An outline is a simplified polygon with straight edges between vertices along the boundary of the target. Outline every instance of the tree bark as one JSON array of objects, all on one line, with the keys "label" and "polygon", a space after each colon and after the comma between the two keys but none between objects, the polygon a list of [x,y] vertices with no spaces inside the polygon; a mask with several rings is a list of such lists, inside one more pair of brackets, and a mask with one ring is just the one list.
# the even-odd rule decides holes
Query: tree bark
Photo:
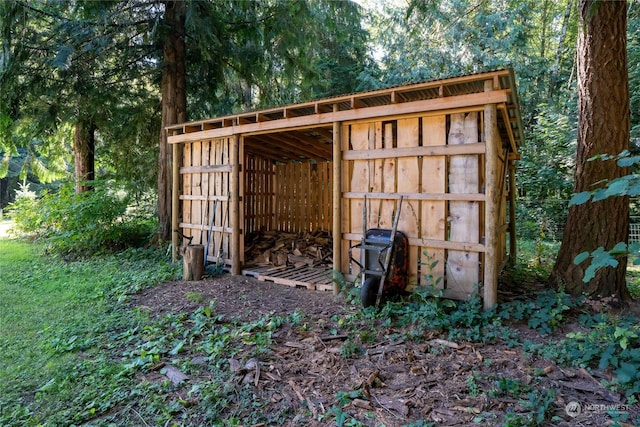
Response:
[{"label": "tree bark", "polygon": [[158,216],[160,228],[158,237],[162,240],[170,240],[171,234],[172,161],[172,151],[167,142],[166,126],[187,121],[186,108],[185,39],[185,3],[181,1],[168,0],[165,4],[165,14],[164,18],[165,30],[163,45],[162,92],[162,123],[160,135],[158,185]]},{"label": "tree bark", "polygon": [[[628,79],[626,55],[626,1],[613,1],[581,0],[579,5],[580,25],[578,44],[579,112],[577,158],[576,162],[574,192],[591,191],[603,185],[602,181],[626,175],[629,170],[617,166],[615,161],[587,160],[595,155],[604,154],[616,155],[629,147],[630,117]],[[601,246],[609,250],[619,242],[627,242],[629,222],[629,201],[627,197],[612,197],[601,201],[574,206],[570,208],[558,257],[550,279],[555,286],[564,286],[572,295],[585,293],[597,297],[615,296],[622,302],[630,298],[625,279],[627,260],[623,257],[616,268],[604,268],[599,270],[594,279],[585,284],[582,280],[589,261],[576,266],[573,262],[575,256],[584,251],[592,251]]]},{"label": "tree bark", "polygon": [[80,193],[92,190],[94,187],[86,182],[95,180],[95,134],[96,126],[92,119],[87,119],[79,118],[76,123],[74,137],[74,156],[75,178],[75,189],[76,193]]}]

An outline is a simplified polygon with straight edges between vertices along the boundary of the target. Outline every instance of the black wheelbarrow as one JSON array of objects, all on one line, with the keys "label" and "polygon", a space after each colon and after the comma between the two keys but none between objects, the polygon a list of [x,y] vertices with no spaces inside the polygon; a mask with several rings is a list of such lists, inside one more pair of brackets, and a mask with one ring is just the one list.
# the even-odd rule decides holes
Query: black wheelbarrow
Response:
[{"label": "black wheelbarrow", "polygon": [[[408,239],[404,233],[397,230],[398,220],[402,203],[401,196],[399,207],[394,219],[392,229],[382,229],[378,228],[366,229],[366,197],[364,202],[363,215],[363,237],[361,242],[349,248],[349,255],[351,260],[361,268],[361,302],[364,308],[374,306],[378,307],[383,296],[388,297],[399,294],[405,291],[408,281]],[[355,260],[352,255],[352,250],[356,248],[360,249],[360,261]]]}]

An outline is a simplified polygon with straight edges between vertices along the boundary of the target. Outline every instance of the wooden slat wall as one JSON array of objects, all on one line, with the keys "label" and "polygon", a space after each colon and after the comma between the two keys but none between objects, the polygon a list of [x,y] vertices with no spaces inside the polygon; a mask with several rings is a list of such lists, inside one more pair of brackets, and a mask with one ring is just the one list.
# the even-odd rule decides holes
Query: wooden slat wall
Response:
[{"label": "wooden slat wall", "polygon": [[244,180],[245,184],[243,198],[244,202],[245,231],[249,232],[257,230],[271,230],[275,221],[274,199],[277,200],[274,196],[275,173],[274,168],[273,161],[264,158],[253,156],[245,156],[245,161]]},{"label": "wooden slat wall", "polygon": [[[230,264],[230,240],[229,236],[231,232],[229,216],[229,180],[230,148],[231,140],[226,137],[212,140],[198,141],[183,144],[183,166],[180,171],[183,178],[183,188],[180,198],[182,202],[182,220],[179,224],[186,236],[194,237],[190,243],[206,245],[209,240],[207,256],[208,262],[217,262],[219,256],[224,264]],[[217,206],[214,213],[214,204],[217,199]],[[213,228],[210,236],[211,220]]]},{"label": "wooden slat wall", "polygon": [[[343,133],[343,183],[343,219],[342,272],[357,273],[357,268],[349,264],[347,249],[361,238],[363,230],[363,195],[367,194],[367,228],[392,228],[393,211],[397,208],[400,193],[404,198],[398,228],[406,234],[410,241],[410,285],[437,285],[445,290],[445,296],[462,299],[467,298],[482,280],[483,245],[484,167],[484,146],[481,135],[483,114],[476,112],[435,115],[394,120],[349,124]],[[505,236],[500,236],[499,253],[505,259]],[[507,221],[504,207],[500,219],[502,225]],[[352,256],[359,261],[359,254],[355,249]]]},{"label": "wooden slat wall", "polygon": [[332,231],[332,185],[333,181],[332,166],[331,162],[275,164],[270,160],[254,156],[246,156],[245,161],[244,211],[246,232],[261,230],[275,230],[289,232],[300,232],[321,230]]}]

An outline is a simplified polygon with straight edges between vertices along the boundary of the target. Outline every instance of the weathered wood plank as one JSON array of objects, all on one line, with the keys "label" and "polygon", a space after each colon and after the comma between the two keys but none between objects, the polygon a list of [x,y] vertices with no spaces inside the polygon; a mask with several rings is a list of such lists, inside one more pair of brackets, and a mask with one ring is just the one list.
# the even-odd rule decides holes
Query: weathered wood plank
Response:
[{"label": "weathered wood plank", "polygon": [[[397,183],[396,187],[398,192],[420,192],[420,165],[418,157],[397,158]],[[398,230],[403,231],[409,238],[416,238],[420,237],[419,229],[420,205],[418,202],[411,200],[403,201],[398,224]],[[418,118],[413,118],[409,119],[397,120],[397,144],[398,148],[409,147],[417,147],[420,141],[419,134],[419,129],[420,123]],[[409,277],[410,283],[418,283],[418,254],[419,248],[414,246],[410,246],[409,251]]]},{"label": "weathered wood plank", "polygon": [[[447,145],[429,146],[407,147],[390,148],[365,150],[353,150],[343,155],[346,160],[369,160],[412,157],[423,156],[427,157],[434,156],[468,155],[473,154],[485,154],[486,144],[481,142],[477,142],[461,145]],[[441,116],[433,116],[437,118]]]},{"label": "weathered wood plank", "polygon": [[[349,184],[350,191],[369,192],[369,162],[365,160],[357,160],[351,162],[351,174]],[[365,150],[369,148],[370,134],[373,131],[371,122],[370,123],[356,124],[351,126],[350,145],[353,150]],[[364,199],[350,199],[350,226],[347,230],[354,232],[361,232],[366,225],[363,222]],[[355,259],[360,259],[360,249],[354,249],[353,254]]]},{"label": "weathered wood plank", "polygon": [[365,120],[379,118],[395,118],[408,114],[420,114],[431,111],[449,110],[494,104],[508,102],[510,91],[506,90],[498,90],[488,93],[479,93],[394,104],[344,111],[323,113],[312,115],[287,118],[266,122],[242,124],[231,127],[207,130],[191,133],[168,136],[168,143],[174,143],[185,142],[209,138],[218,138],[241,133],[246,135],[277,130],[285,130],[297,128],[312,127],[329,124],[338,121],[348,121]]},{"label": "weathered wood plank", "polygon": [[[446,156],[441,156],[423,157],[421,191],[423,195],[434,194],[442,196],[442,200],[430,200],[422,202],[421,211],[421,238],[433,240],[446,240],[446,213],[445,196],[453,196],[446,193]],[[422,247],[420,253],[421,259],[420,284],[442,288],[445,283],[445,251],[441,248]],[[424,147],[443,145],[446,141],[446,116],[422,117],[422,143]]]},{"label": "weathered wood plank", "polygon": [[[446,275],[447,281],[446,287],[470,294],[474,291],[480,280],[480,268],[478,252],[452,251],[448,254]],[[475,202],[469,202],[451,201],[449,205],[450,232],[449,239],[453,242],[468,242],[475,243],[479,242],[479,204]],[[454,193],[468,193],[479,192],[479,163],[478,156],[470,155],[460,155],[450,157],[449,170],[449,192]],[[453,145],[471,143],[478,140],[478,115],[475,111],[471,113],[451,115],[451,125],[448,138],[448,143]]]},{"label": "weathered wood plank", "polygon": [[[202,141],[192,143],[192,165],[195,167],[199,167],[202,161]],[[202,224],[204,224],[202,213],[202,202],[198,200],[199,201],[192,201],[191,212],[193,222],[194,221],[198,221]],[[202,194],[201,183],[202,179],[202,175],[198,173],[199,174],[191,174],[191,179],[192,183],[191,194],[197,196]],[[191,243],[193,245],[200,245],[202,242],[202,233],[194,233]]]},{"label": "weathered wood plank", "polygon": [[[483,253],[486,251],[485,245],[479,243],[463,242],[456,242],[422,238],[408,238],[409,245],[419,247],[427,247],[452,250],[472,252]],[[362,233],[343,233],[343,239],[353,241],[360,241],[362,237]]]},{"label": "weathered wood plank", "polygon": [[399,200],[401,196],[404,200],[427,201],[485,201],[486,197],[484,194],[478,193],[419,193],[397,192],[374,193],[356,192],[343,192],[343,198],[348,199],[362,199],[366,193],[367,199],[376,199]]},{"label": "weathered wood plank", "polygon": [[[188,223],[192,222],[191,212],[191,208],[192,200],[183,200],[182,215],[182,221]],[[184,144],[183,153],[183,164],[187,167],[191,166],[191,148],[192,144]],[[191,179],[183,179],[183,189],[182,194],[187,195],[192,195],[191,188]],[[191,235],[191,230],[183,230],[183,234],[188,237],[192,236]]]},{"label": "weathered wood plank", "polygon": [[[393,222],[393,218],[396,202],[392,199],[395,199],[394,193],[397,194],[398,190],[396,184],[396,169],[397,159],[393,157],[382,159],[382,193],[371,193],[367,196],[373,199],[379,198],[384,199],[381,204],[379,218],[377,222],[380,228],[391,229]],[[395,142],[394,123],[385,123],[383,133],[383,149],[391,151],[394,150]],[[351,197],[346,195],[351,193],[346,193],[344,197]],[[357,193],[353,195],[357,198]]]}]

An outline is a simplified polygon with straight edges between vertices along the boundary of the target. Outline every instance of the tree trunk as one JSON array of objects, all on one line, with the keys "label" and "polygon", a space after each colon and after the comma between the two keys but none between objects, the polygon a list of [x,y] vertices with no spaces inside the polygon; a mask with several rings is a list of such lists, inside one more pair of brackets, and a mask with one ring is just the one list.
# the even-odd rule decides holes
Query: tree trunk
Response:
[{"label": "tree trunk", "polygon": [[[587,160],[598,154],[616,155],[629,147],[630,118],[628,80],[626,54],[626,2],[581,0],[579,8],[581,22],[578,43],[579,112],[577,158],[576,162],[574,192],[591,191],[602,185],[601,180],[608,180],[628,174],[628,169],[618,167],[615,161]],[[574,206],[570,208],[559,254],[550,279],[555,286],[565,286],[567,291],[573,294],[585,293],[598,297],[616,296],[620,301],[628,300],[630,296],[625,283],[627,258],[620,259],[618,267],[600,269],[593,280],[586,284],[582,280],[589,261],[576,266],[573,262],[575,256],[584,251],[592,251],[601,246],[610,250],[617,242],[628,242],[629,202],[628,197],[612,197],[601,201]]]},{"label": "tree trunk", "polygon": [[74,143],[75,188],[76,193],[80,193],[92,190],[93,186],[86,183],[95,179],[95,134],[96,126],[92,119],[87,119],[79,118],[75,126]]},{"label": "tree trunk", "polygon": [[170,125],[187,121],[186,108],[186,98],[185,49],[185,2],[169,0],[165,3],[166,7],[164,21],[166,28],[163,43],[162,93],[162,123],[160,135],[158,185],[158,213],[160,229],[158,237],[162,240],[170,240],[171,236],[172,161],[172,151],[167,142],[167,137],[164,127]]}]

